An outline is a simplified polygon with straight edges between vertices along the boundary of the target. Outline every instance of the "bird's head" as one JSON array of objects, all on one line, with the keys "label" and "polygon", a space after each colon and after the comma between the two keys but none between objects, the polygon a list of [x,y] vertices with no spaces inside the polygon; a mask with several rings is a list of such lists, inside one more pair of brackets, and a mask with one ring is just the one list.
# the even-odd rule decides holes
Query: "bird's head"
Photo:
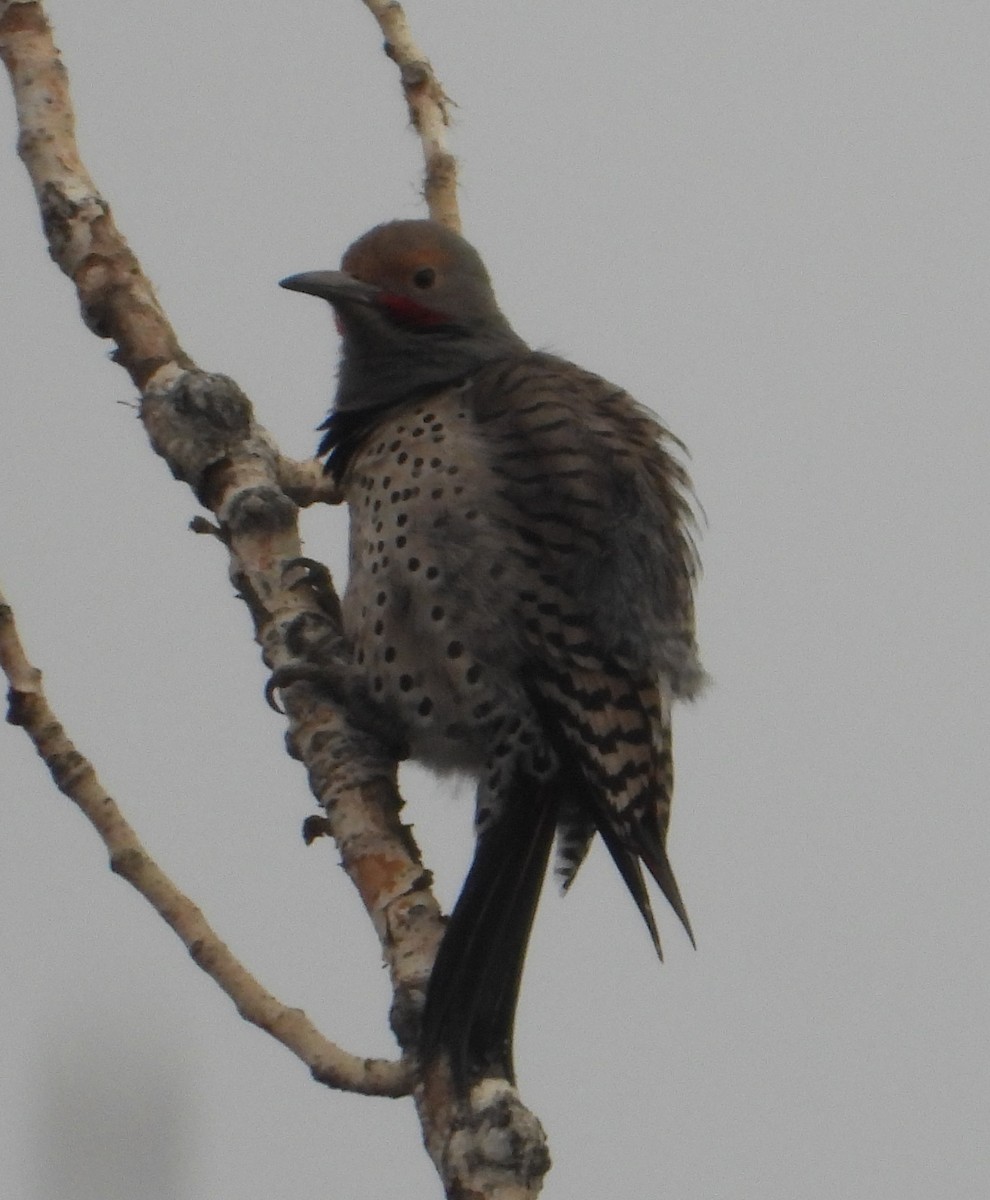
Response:
[{"label": "bird's head", "polygon": [[340,270],[306,272],[283,279],[280,286],[326,299],[333,307],[344,345],[336,405],[337,409],[386,405],[431,385],[440,386],[466,376],[486,362],[527,350],[498,307],[486,269],[476,250],[459,235],[432,221],[394,221],[372,229],[346,250]]}]

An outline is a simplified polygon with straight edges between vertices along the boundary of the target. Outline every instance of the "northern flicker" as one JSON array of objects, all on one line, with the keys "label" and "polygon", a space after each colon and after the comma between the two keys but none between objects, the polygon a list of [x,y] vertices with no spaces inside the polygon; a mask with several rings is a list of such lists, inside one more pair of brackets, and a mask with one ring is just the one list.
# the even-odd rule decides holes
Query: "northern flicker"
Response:
[{"label": "northern flicker", "polygon": [[474,860],[448,925],[427,990],[419,1053],[425,1063],[443,1056],[463,1090],[481,1076],[514,1079],[511,1040],[523,959],[554,837],[558,875],[568,888],[596,832],[600,834],[661,953],[642,869],[645,865],[689,933],[691,928],[665,850],[672,787],[671,702],[695,695],[703,680],[694,638],[693,586],[697,572],[689,481],[677,454],[682,445],[623,390],[565,360],[529,349],[501,314],[480,256],[463,238],[430,221],[396,221],[371,230],[347,250],[340,270],[293,275],[281,285],[330,302],[343,343],[338,386],[319,451],[343,491],[350,509],[350,572],[343,603],[344,631],[371,704],[415,759],[438,770],[459,769],[478,779]]}]

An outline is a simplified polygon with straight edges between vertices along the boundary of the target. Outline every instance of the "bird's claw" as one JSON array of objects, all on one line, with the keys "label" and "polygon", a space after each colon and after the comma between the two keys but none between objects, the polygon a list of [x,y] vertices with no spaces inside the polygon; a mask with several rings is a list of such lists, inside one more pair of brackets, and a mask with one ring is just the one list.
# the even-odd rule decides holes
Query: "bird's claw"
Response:
[{"label": "bird's claw", "polygon": [[275,697],[276,692],[299,682],[306,682],[314,685],[331,694],[335,701],[340,701],[339,688],[330,686],[335,682],[333,673],[324,667],[306,663],[295,663],[276,668],[266,683],[264,692],[267,703],[275,711],[284,715],[284,710]]},{"label": "bird's claw", "polygon": [[291,571],[301,571],[299,577],[287,584],[291,589],[308,585],[322,612],[340,628],[342,621],[341,605],[328,568],[317,560],[304,556],[298,556],[287,561],[283,568],[283,580]]},{"label": "bird's claw", "polygon": [[304,843],[308,846],[321,837],[330,836],[332,831],[330,823],[326,816],[321,814],[311,814],[304,819],[301,830]]},{"label": "bird's claw", "polygon": [[296,683],[303,682],[311,684],[328,696],[334,704],[344,710],[348,723],[355,729],[367,734],[382,744],[396,761],[404,760],[410,753],[403,739],[397,739],[395,724],[384,711],[371,700],[359,678],[348,678],[345,670],[338,670],[303,662],[298,662],[275,668],[265,686],[265,698],[271,708],[282,715],[286,712],[277,701],[275,693]]}]

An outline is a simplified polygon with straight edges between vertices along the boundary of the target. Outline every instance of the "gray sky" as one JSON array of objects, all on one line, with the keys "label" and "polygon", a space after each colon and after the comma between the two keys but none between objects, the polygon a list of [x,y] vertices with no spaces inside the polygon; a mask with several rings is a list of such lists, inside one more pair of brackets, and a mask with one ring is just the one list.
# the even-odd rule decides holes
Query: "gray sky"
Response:
[{"label": "gray sky", "polygon": [[[695,482],[709,518],[699,619],[712,693],[678,716],[678,785],[671,853],[699,939],[696,954],[663,911],[667,961],[661,969],[605,855],[597,851],[565,901],[548,892],[529,957],[516,1049],[523,1094],[547,1126],[554,1158],[546,1200],[633,1194],[683,1200],[981,1200],[987,1193],[988,843],[988,376],[990,14],[965,0],[752,3],[409,0],[415,30],[459,106],[453,144],[462,161],[464,229],[486,257],[504,309],[525,338],[609,376],[656,409],[693,450]],[[161,862],[267,985],[354,1052],[391,1055],[387,988],[374,937],[328,842],[304,849],[297,828],[312,807],[301,768],[282,754],[282,721],[262,701],[263,670],[217,544],[185,531],[196,504],[145,445],[128,380],[80,323],[73,291],[47,258],[26,176],[14,155],[13,104],[1,99],[3,211],[0,576],[61,718]],[[247,1200],[381,1197],[406,1177],[408,1197],[438,1195],[410,1105],[320,1090],[288,1053],[242,1022],[143,902],[109,874],[98,838],[53,790],[20,731],[0,728],[4,831],[0,844],[0,1195],[35,1200]],[[347,242],[383,218],[418,216],[419,153],[376,27],[360,4],[299,0],[288,19],[269,4],[50,3],[74,89],[83,155],[190,351],[203,367],[233,374],[288,453],[308,454],[329,395],[336,346],[328,313],[276,288],[286,273],[334,265]],[[409,813],[449,905],[470,858],[470,793],[408,773]],[[304,515],[308,552],[342,563],[344,514],[326,509]]]}]

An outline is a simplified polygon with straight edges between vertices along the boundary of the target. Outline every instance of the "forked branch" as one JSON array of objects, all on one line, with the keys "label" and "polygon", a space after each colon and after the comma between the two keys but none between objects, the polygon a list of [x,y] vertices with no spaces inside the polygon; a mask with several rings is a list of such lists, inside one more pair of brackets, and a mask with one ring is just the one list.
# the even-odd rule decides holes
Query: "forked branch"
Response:
[{"label": "forked branch", "polygon": [[[296,506],[337,499],[316,462],[296,463],[282,457],[233,380],[199,370],[184,351],[146,278],[79,157],[67,80],[40,0],[0,0],[0,54],[12,80],[20,127],[19,152],[32,178],[52,256],[77,287],[83,318],[95,335],[116,341],[114,357],[141,391],[141,416],[153,447],[215,517],[214,531],[228,549],[230,575],[251,613],[264,662],[273,669],[290,665],[303,645],[340,634],[311,587],[294,584],[291,566],[300,556]],[[308,1064],[316,1078],[337,1088],[400,1096],[413,1084],[426,1144],[450,1197],[460,1200],[533,1200],[549,1165],[542,1129],[511,1088],[479,1086],[467,1112],[441,1078],[413,1081],[407,1064],[361,1060],[326,1041],[301,1013],[277,1002],[233,957],[196,908],[156,867],[46,705],[38,674],[20,648],[10,609],[0,602],[0,644],[11,687],[11,718],[30,734],[61,789],[86,813],[108,845],[113,867],[144,894],[185,942],[196,961],[231,995],[242,1014],[283,1042]],[[419,1009],[442,930],[441,916],[410,831],[400,822],[394,763],[384,747],[349,724],[346,715],[310,685],[301,681],[283,690],[291,751],[307,766],[311,787],[378,933],[394,989],[392,1026],[405,1052],[414,1048]],[[364,0],[385,32],[387,53],[399,66],[407,102],[426,155],[425,193],[433,219],[458,230],[455,164],[445,145],[449,100],[411,36],[400,5]]]},{"label": "forked branch", "polygon": [[[230,379],[200,371],[183,351],[153,291],[78,154],[67,78],[41,4],[27,0],[6,0],[0,4],[0,55],[12,79],[21,131],[18,148],[33,182],[53,258],[77,286],[85,322],[98,335],[116,341],[115,357],[142,390],[141,415],[154,448],[215,514],[218,534],[228,549],[230,576],[248,605],[265,661],[274,668],[294,659],[288,643],[301,627],[326,626],[329,620],[310,590],[294,586],[287,565],[301,554],[296,504],[332,497],[317,464],[294,464],[279,455],[269,435],[255,421],[249,401]],[[421,996],[440,934],[439,908],[425,886],[426,875],[409,832],[400,822],[394,765],[383,750],[351,731],[345,717],[311,689],[296,686],[287,699],[292,739],[308,765],[318,801],[330,811],[331,828],[372,822],[377,836],[363,842],[344,837],[345,863],[379,930],[397,998],[394,1012],[409,1010]],[[231,956],[192,904],[169,885],[100,788],[92,768],[79,756],[44,704],[38,679],[20,652],[8,610],[6,634],[19,720],[33,735],[47,735],[38,747],[60,785],[72,783],[72,796],[105,837],[112,833],[111,861],[166,917],[181,916],[177,931],[195,952],[196,961],[225,987],[248,1018],[267,1029],[320,1047],[308,1064],[324,1082],[393,1094],[408,1090],[406,1069],[398,1064],[375,1064],[370,1073],[353,1065],[362,1061],[334,1048],[261,988]],[[327,746],[363,764],[364,776],[327,769]]]}]

